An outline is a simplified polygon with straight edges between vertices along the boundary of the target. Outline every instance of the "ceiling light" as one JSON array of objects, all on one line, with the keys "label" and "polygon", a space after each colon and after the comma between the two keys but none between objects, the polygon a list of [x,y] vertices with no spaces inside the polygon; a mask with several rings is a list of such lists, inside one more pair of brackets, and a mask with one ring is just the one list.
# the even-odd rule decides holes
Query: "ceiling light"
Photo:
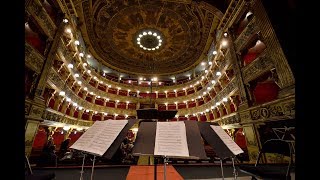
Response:
[{"label": "ceiling light", "polygon": [[157,33],[153,33],[153,36],[157,36]]},{"label": "ceiling light", "polygon": [[80,57],[84,57],[84,54],[83,53],[79,53],[79,55]]},{"label": "ceiling light", "polygon": [[79,45],[81,43],[77,40],[73,43],[75,43],[75,45]]},{"label": "ceiling light", "polygon": [[83,63],[83,66],[87,66],[87,63]]},{"label": "ceiling light", "polygon": [[87,87],[84,87],[84,90],[87,91]]},{"label": "ceiling light", "polygon": [[223,40],[221,44],[222,46],[226,46],[227,45],[227,41],[225,40]]},{"label": "ceiling light", "polygon": [[139,33],[139,37],[142,37],[144,35],[140,34]]},{"label": "ceiling light", "polygon": [[91,54],[90,56],[88,53],[87,58],[91,58]]},{"label": "ceiling light", "polygon": [[221,76],[221,72],[218,71],[216,74],[217,76]]},{"label": "ceiling light", "polygon": [[61,96],[65,96],[65,92],[64,91],[60,91],[59,94]]},{"label": "ceiling light", "polygon": [[64,18],[63,21],[64,23],[68,23],[68,19]]},{"label": "ceiling light", "polygon": [[76,72],[75,77],[79,77],[79,74],[77,73]]},{"label": "ceiling light", "polygon": [[66,31],[68,33],[72,33],[72,32],[70,28],[67,28]]},{"label": "ceiling light", "polygon": [[213,52],[213,55],[216,55],[217,53],[217,51],[215,49]]},{"label": "ceiling light", "polygon": [[68,64],[68,66],[67,67],[71,69],[73,68],[73,64]]}]

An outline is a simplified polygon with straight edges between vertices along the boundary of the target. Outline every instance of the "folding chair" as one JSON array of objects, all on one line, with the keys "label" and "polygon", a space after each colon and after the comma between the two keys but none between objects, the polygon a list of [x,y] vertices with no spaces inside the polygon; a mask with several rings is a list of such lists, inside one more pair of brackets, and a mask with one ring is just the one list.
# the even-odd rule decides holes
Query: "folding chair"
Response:
[{"label": "folding chair", "polygon": [[[286,140],[276,139],[270,139],[265,142],[262,146],[262,148],[259,152],[257,160],[255,164],[256,165],[241,164],[238,166],[239,170],[252,176],[252,179],[260,179],[285,180],[289,180],[291,179],[290,172],[293,166],[293,150],[290,142],[284,141]],[[263,153],[264,154],[266,153],[276,153],[281,155],[288,156],[290,159],[288,163],[266,164],[261,164],[260,161]]]}]

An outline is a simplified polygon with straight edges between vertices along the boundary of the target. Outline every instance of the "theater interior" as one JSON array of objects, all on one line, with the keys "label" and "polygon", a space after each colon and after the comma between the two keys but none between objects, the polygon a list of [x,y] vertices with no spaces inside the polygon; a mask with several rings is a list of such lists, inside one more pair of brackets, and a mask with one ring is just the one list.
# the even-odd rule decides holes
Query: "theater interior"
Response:
[{"label": "theater interior", "polygon": [[[111,159],[86,154],[87,158],[83,158],[85,153],[70,148],[96,121],[125,120],[138,120],[126,133],[126,142],[134,148],[136,138],[139,131],[139,122],[144,120],[137,116],[137,111],[143,109],[155,109],[160,114],[170,110],[176,113],[165,122],[194,121],[198,123],[218,124],[244,152],[231,158],[220,158],[215,151],[215,147],[202,137],[200,139],[207,158],[199,159],[170,158],[166,165],[167,179],[234,179],[258,179],[263,176],[274,179],[273,173],[282,171],[280,166],[272,169],[269,174],[250,173],[241,166],[254,165],[259,157],[259,163],[267,167],[280,164],[286,168],[284,175],[285,179],[295,179],[295,77],[292,65],[293,58],[290,35],[287,31],[291,26],[288,21],[295,8],[294,0],[143,0],[26,0],[24,16],[25,38],[25,81],[24,85],[25,99],[25,135],[26,179],[42,175],[44,179],[107,179],[141,179],[149,172],[148,179],[156,179],[154,168],[158,166],[159,180],[164,177],[164,162],[162,158],[131,155],[130,149],[123,153],[122,145]],[[274,151],[260,156],[260,152],[269,140],[279,141],[288,144],[290,155],[279,154]],[[270,149],[279,150],[281,145],[274,144]]]}]

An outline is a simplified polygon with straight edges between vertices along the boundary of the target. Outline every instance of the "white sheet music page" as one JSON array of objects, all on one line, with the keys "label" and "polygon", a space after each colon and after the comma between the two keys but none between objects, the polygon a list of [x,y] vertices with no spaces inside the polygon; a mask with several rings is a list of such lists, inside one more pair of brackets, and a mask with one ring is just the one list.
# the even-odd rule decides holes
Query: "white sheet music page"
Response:
[{"label": "white sheet music page", "polygon": [[233,140],[223,129],[221,126],[210,125],[210,126],[216,133],[225,144],[230,150],[234,155],[237,155],[244,152]]},{"label": "white sheet music page", "polygon": [[71,148],[84,151],[98,155],[102,156],[107,150],[111,145],[128,122],[128,120],[108,120],[106,121],[97,121],[81,136],[80,137],[70,148]]},{"label": "white sheet music page", "polygon": [[189,157],[189,154],[187,141],[185,123],[183,122],[157,122],[156,131],[155,144],[154,155],[158,155],[175,156]]}]

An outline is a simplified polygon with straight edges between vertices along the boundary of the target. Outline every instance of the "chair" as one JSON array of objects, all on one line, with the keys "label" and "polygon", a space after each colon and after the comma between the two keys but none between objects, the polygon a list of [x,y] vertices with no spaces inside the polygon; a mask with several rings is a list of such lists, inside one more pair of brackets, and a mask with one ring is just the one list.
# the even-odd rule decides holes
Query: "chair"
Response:
[{"label": "chair", "polygon": [[[290,143],[284,140],[278,139],[270,139],[265,142],[262,146],[262,148],[259,152],[257,160],[255,164],[254,165],[244,164],[240,164],[239,166],[239,170],[252,176],[252,179],[262,179],[283,180],[289,180],[291,179],[290,172],[293,166],[293,151],[292,147]],[[275,153],[290,157],[290,159],[288,163],[278,164],[261,164],[260,162],[262,155],[266,153]]]}]

